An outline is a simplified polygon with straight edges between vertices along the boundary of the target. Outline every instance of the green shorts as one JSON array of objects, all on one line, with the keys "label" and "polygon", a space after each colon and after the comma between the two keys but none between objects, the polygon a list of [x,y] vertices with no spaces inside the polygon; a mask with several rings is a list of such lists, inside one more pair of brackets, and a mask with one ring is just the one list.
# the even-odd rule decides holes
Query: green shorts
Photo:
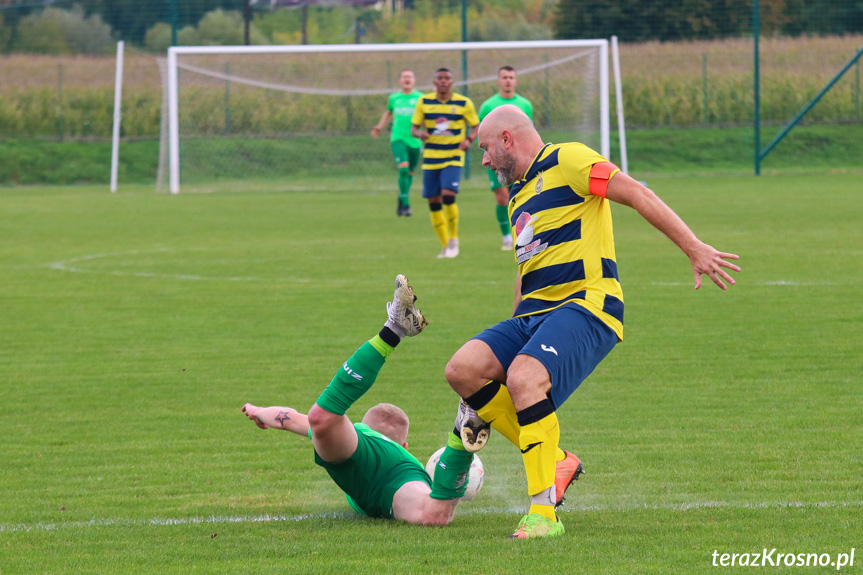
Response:
[{"label": "green shorts", "polygon": [[407,161],[409,164],[409,168],[412,172],[417,165],[421,156],[421,148],[414,148],[407,145],[402,141],[397,140],[395,141],[391,141],[391,147],[396,166],[397,164]]},{"label": "green shorts", "polygon": [[401,446],[365,425],[361,423],[355,425],[359,440],[356,452],[347,460],[337,463],[324,462],[316,452],[315,463],[324,468],[333,480],[346,494],[349,502],[354,509],[370,517],[393,518],[392,502],[396,491],[406,483],[413,481],[422,481],[431,487],[431,481],[422,464]]},{"label": "green shorts", "polygon": [[493,191],[499,188],[504,187],[508,187],[501,184],[498,179],[496,171],[491,169],[487,167],[488,179],[489,177],[490,190]]}]

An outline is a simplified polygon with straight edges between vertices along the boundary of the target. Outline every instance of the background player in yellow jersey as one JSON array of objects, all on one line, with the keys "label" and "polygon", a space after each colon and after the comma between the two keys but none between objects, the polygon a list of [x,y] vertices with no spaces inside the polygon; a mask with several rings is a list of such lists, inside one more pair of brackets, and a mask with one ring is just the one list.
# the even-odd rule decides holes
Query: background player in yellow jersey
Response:
[{"label": "background player in yellow jersey", "polygon": [[[533,107],[531,101],[516,93],[517,80],[515,68],[507,65],[499,68],[497,82],[499,92],[483,102],[479,110],[479,116],[480,122],[494,109],[503,105],[511,104],[520,108],[533,121]],[[503,237],[502,250],[508,251],[513,249],[513,241],[507,209],[510,188],[501,184],[495,171],[487,167],[487,171],[491,189],[495,195],[496,204],[495,209],[496,218]]]},{"label": "background player in yellow jersey", "polygon": [[481,448],[488,436],[488,424],[521,449],[532,504],[511,538],[530,538],[562,535],[564,530],[555,512],[570,481],[571,471],[581,465],[577,458],[559,447],[560,430],[555,412],[623,337],[623,297],[617,269],[609,200],[631,207],[670,239],[689,257],[697,290],[705,273],[723,290],[735,281],[726,270],[740,271],[734,254],[721,252],[700,241],[675,213],[648,189],[583,144],[544,144],[529,118],[515,106],[502,106],[491,112],[481,124],[478,136],[484,165],[496,170],[502,183],[513,184],[508,208],[516,243],[517,274],[513,317],[485,330],[458,350],[445,368],[449,385],[466,401],[465,413],[456,424],[469,451]]},{"label": "background player in yellow jersey", "polygon": [[392,119],[392,126],[390,142],[398,173],[399,198],[396,212],[398,216],[412,216],[412,211],[410,206],[409,193],[415,168],[420,158],[422,144],[421,140],[411,135],[411,119],[418,101],[423,93],[415,89],[415,76],[413,71],[405,69],[401,72],[399,77],[400,91],[389,95],[387,107],[377,125],[371,130],[371,134],[374,138],[378,138],[381,132]]},{"label": "background player in yellow jersey", "polygon": [[455,258],[459,252],[458,228],[459,214],[456,198],[459,188],[465,152],[476,138],[475,129],[479,122],[473,103],[468,97],[452,92],[453,76],[447,68],[441,68],[436,71],[434,78],[435,92],[423,96],[417,104],[412,120],[412,135],[421,139],[425,144],[423,155],[423,197],[428,199],[432,226],[442,246],[438,258]]}]

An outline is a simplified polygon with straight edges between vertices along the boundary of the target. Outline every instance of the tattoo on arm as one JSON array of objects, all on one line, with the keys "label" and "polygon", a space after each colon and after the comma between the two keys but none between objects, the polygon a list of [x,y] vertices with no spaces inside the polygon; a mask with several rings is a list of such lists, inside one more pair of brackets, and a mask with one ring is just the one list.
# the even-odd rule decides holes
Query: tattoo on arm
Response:
[{"label": "tattoo on arm", "polygon": [[285,421],[287,421],[291,419],[287,411],[280,411],[276,417],[275,416],[275,420],[279,422],[282,427],[285,427]]}]

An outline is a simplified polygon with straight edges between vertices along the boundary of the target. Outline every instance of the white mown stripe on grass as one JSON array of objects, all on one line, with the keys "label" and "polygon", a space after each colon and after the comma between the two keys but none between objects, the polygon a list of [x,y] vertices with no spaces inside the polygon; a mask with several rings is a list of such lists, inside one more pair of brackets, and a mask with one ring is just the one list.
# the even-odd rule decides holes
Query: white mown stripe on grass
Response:
[{"label": "white mown stripe on grass", "polygon": [[[356,513],[346,512],[315,513],[291,515],[219,516],[180,518],[159,518],[138,520],[126,519],[94,518],[88,521],[78,521],[53,523],[39,522],[33,524],[19,523],[0,524],[0,533],[7,532],[53,531],[63,529],[80,529],[92,527],[119,527],[205,525],[219,525],[243,523],[261,523],[294,522],[319,519],[360,518]],[[702,502],[653,504],[598,505],[576,506],[562,510],[572,512],[596,511],[609,512],[623,512],[644,510],[663,510],[684,512],[692,510],[709,509],[787,509],[850,508],[863,507],[863,501],[843,502],[813,502],[809,503],[792,501],[776,502],[739,502],[706,501]],[[504,513],[520,514],[524,512],[524,507],[470,507],[458,509],[457,515],[480,515]]]}]

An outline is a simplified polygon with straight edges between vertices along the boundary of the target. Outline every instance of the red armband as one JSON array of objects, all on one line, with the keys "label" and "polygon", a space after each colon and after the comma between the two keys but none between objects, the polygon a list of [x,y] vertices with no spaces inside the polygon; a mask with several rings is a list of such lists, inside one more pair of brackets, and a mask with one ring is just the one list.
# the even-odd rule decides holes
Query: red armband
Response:
[{"label": "red armband", "polygon": [[600,162],[592,165],[589,177],[589,193],[598,196],[605,198],[609,182],[613,175],[620,171],[617,166],[610,162]]}]

